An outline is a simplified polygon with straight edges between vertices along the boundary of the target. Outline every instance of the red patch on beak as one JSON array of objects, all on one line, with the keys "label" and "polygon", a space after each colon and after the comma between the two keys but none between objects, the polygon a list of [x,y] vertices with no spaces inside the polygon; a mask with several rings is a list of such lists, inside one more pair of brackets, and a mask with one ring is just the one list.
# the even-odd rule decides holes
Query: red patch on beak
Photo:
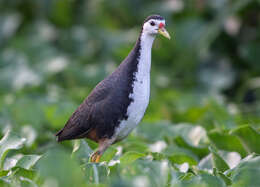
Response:
[{"label": "red patch on beak", "polygon": [[159,28],[163,28],[165,26],[164,23],[161,22],[159,25]]}]

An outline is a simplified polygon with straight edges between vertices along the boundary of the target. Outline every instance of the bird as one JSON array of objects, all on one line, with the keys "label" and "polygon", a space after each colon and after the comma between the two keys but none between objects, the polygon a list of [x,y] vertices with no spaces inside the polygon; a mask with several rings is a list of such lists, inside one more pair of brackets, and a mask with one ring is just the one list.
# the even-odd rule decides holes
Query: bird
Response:
[{"label": "bird", "polygon": [[90,156],[90,162],[98,163],[102,155],[106,150],[111,145],[126,138],[131,131],[137,126],[142,119],[148,106],[150,97],[150,83],[151,55],[152,47],[154,40],[158,33],[170,40],[170,36],[165,27],[165,19],[159,15],[151,15],[145,19],[138,38],[133,48],[128,55],[115,70],[114,72],[98,83],[85,100],[79,106],[71,116],[62,129],[56,133],[58,143],[60,141],[86,138],[98,143],[97,151]]}]

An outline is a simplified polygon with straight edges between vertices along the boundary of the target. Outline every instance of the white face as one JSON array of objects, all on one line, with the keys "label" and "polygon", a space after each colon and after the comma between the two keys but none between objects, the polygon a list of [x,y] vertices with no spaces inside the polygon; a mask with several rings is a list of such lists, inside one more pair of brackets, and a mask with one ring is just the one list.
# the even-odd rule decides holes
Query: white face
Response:
[{"label": "white face", "polygon": [[165,20],[151,19],[149,20],[148,21],[144,23],[143,28],[143,33],[146,33],[152,35],[156,35],[158,32],[159,26],[161,22],[165,27]]}]

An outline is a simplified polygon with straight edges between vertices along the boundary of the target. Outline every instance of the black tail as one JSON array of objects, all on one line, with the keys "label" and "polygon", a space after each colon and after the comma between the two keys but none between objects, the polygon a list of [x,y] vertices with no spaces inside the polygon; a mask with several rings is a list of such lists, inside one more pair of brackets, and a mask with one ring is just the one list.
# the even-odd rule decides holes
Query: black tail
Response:
[{"label": "black tail", "polygon": [[[70,140],[75,139],[84,138],[85,133],[80,131],[81,130],[70,131],[75,129],[69,129],[69,131],[66,127],[65,125],[65,127],[56,133],[55,136],[57,136],[56,140],[59,142],[66,140]],[[86,134],[88,132],[87,130]]]},{"label": "black tail", "polygon": [[62,136],[63,129],[59,131],[54,135],[57,136],[56,139],[57,142],[60,142],[64,140],[64,138]]}]

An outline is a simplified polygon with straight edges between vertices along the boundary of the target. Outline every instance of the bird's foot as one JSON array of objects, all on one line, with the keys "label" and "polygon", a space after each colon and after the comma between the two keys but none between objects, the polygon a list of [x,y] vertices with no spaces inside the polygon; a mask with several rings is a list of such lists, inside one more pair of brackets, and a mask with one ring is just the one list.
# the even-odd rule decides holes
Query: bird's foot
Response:
[{"label": "bird's foot", "polygon": [[96,151],[95,153],[91,155],[90,161],[96,163],[98,163],[99,162],[102,155],[100,152],[101,151]]}]

